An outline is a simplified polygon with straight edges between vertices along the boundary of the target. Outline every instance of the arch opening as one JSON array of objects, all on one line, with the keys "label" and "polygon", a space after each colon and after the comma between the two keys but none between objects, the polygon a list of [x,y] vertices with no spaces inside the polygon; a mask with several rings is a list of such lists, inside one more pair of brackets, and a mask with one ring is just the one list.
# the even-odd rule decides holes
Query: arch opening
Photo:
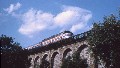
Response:
[{"label": "arch opening", "polygon": [[48,60],[47,59],[48,57],[47,56],[49,55],[45,54],[42,58],[40,66],[40,68],[50,68],[50,64]]},{"label": "arch opening", "polygon": [[87,45],[84,44],[80,46],[77,51],[79,54],[81,59],[86,59],[88,64],[90,64],[90,61],[87,60],[90,60],[90,56],[88,55],[90,55],[88,51],[89,49]]},{"label": "arch opening", "polygon": [[32,60],[32,58],[27,59],[29,60],[30,63]]},{"label": "arch opening", "polygon": [[[56,68],[58,63],[57,61],[60,60],[57,58],[60,58],[56,55],[60,54],[58,52],[54,52],[51,58],[51,68]],[[56,65],[56,66],[55,67],[55,65]]]},{"label": "arch opening", "polygon": [[42,59],[43,60],[45,60],[46,59],[48,55],[46,54],[45,54]]},{"label": "arch opening", "polygon": [[41,57],[37,56],[34,61],[34,68],[38,68],[40,65],[39,58]]},{"label": "arch opening", "polygon": [[71,54],[72,50],[69,48],[65,50],[63,54],[63,59],[68,58],[66,57],[73,55]]},{"label": "arch opening", "polygon": [[39,58],[39,56],[37,56],[34,61],[34,62],[38,62],[37,61]]},{"label": "arch opening", "polygon": [[77,52],[81,53],[81,52],[83,49],[88,47],[88,46],[84,44],[85,45],[81,45],[78,49]]},{"label": "arch opening", "polygon": [[27,60],[30,62],[30,66],[32,66],[32,60],[34,59],[30,58]]}]

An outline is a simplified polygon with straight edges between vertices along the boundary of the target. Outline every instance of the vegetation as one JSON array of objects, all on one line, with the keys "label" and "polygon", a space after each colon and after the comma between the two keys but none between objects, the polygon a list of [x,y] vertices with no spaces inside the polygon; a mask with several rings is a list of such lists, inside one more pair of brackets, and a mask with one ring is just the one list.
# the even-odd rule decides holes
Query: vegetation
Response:
[{"label": "vegetation", "polygon": [[63,59],[63,60],[61,68],[87,68],[88,67],[87,60],[85,59],[81,59],[80,57],[80,53],[79,52],[75,52],[72,56],[73,57],[69,56],[67,58]]},{"label": "vegetation", "polygon": [[50,64],[47,60],[43,59],[40,65],[40,68],[50,68]]},{"label": "vegetation", "polygon": [[22,49],[22,47],[18,45],[20,45],[20,44],[16,42],[14,42],[12,37],[8,37],[5,35],[1,35],[0,39],[1,53],[1,68],[28,68],[30,64],[28,60],[27,61],[27,57],[28,53],[27,55],[27,50]]},{"label": "vegetation", "polygon": [[[93,26],[92,31],[91,29],[90,34],[88,38],[89,43],[91,51],[93,52],[93,55],[95,59],[96,65],[95,63],[95,68],[98,68],[98,63],[99,65],[100,61],[103,61],[104,65],[105,63],[105,68],[120,68],[120,15],[119,16],[116,16],[112,14],[109,16],[105,16],[102,24],[101,22],[98,23],[94,23]],[[120,12],[119,10],[119,15],[120,13]]]}]

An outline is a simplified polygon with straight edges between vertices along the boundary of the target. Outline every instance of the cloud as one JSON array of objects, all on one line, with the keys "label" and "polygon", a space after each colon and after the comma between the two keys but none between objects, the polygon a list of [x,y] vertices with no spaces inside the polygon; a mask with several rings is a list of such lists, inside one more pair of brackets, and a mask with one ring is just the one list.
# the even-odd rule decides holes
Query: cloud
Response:
[{"label": "cloud", "polygon": [[74,32],[84,27],[84,24],[79,23],[81,24],[72,25],[72,28],[71,26],[70,31]]},{"label": "cloud", "polygon": [[30,37],[32,37],[33,34],[41,31],[45,29],[49,26],[50,26],[53,19],[53,15],[49,13],[42,13],[44,12],[37,10],[31,9],[22,15],[22,19],[23,23],[19,29],[19,31],[21,34],[28,35]]},{"label": "cloud", "polygon": [[9,14],[12,14],[14,11],[19,9],[22,5],[18,2],[19,3],[13,4],[9,4],[11,5],[7,8],[3,10],[7,11]]},{"label": "cloud", "polygon": [[66,10],[68,11],[64,11],[58,14],[54,19],[56,25],[65,26],[63,25],[69,24],[70,20],[74,18],[73,17],[75,13],[72,11]]},{"label": "cloud", "polygon": [[78,30],[79,30],[86,26],[88,21],[92,16],[92,15],[91,11],[77,7],[69,6],[63,6],[63,10],[62,8],[63,11],[57,15],[54,19],[55,20],[55,24],[56,24],[61,27],[65,29],[70,29],[70,31],[75,32]]},{"label": "cloud", "polygon": [[78,7],[70,6],[62,6],[62,11],[59,13],[55,15],[54,15],[51,13],[44,12],[40,10],[30,9],[22,15],[21,19],[22,21],[23,22],[18,31],[22,34],[26,35],[30,37],[34,36],[33,35],[33,34],[38,33],[44,30],[48,29],[48,30],[50,29],[55,30],[56,28],[60,28],[61,30],[59,31],[67,30],[71,30],[69,31],[75,32],[79,30],[81,30],[85,27],[86,27],[89,20],[92,16],[92,15],[91,11]]}]

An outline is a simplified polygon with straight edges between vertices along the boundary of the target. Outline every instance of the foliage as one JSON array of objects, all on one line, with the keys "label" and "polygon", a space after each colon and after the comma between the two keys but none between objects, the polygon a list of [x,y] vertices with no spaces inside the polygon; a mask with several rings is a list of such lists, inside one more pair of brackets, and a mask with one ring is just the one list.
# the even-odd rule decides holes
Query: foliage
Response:
[{"label": "foliage", "polygon": [[72,56],[73,57],[69,56],[67,58],[63,59],[62,65],[61,68],[87,68],[88,67],[87,60],[85,59],[81,59],[80,56],[79,52],[75,52]]},{"label": "foliage", "polygon": [[40,65],[40,68],[50,68],[50,64],[47,60],[43,59]]},{"label": "foliage", "polygon": [[8,37],[5,35],[1,35],[0,39],[1,53],[1,68],[25,68],[29,66],[29,63],[27,59],[27,51],[22,49],[22,47],[18,45],[20,45],[20,44],[16,42],[14,42],[12,37]]},{"label": "foliage", "polygon": [[90,48],[93,53],[94,56],[96,61],[97,61],[96,63],[100,62],[99,61],[99,60],[103,60],[105,64],[105,66],[106,68],[110,68],[114,67],[116,68],[120,68],[119,63],[120,65],[120,60],[119,62],[120,58],[120,19],[118,15],[118,17],[112,14],[109,16],[105,16],[103,22],[104,23],[94,23],[93,26],[92,31],[91,29],[90,34],[88,38],[89,44],[91,45]]}]

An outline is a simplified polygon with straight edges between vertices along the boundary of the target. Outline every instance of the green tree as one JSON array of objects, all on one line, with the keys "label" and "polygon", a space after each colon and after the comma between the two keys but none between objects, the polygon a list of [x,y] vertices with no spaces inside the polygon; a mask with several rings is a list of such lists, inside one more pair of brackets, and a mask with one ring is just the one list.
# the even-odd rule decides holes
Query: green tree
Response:
[{"label": "green tree", "polygon": [[[120,68],[120,16],[116,16],[112,14],[109,16],[105,16],[103,22],[104,23],[95,23],[94,22],[93,27],[90,31],[90,34],[88,38],[89,43],[91,51],[93,52],[93,55],[95,59],[95,64],[96,62],[95,66],[97,66],[94,68],[98,68],[98,64],[100,60],[104,61],[105,65],[106,68]],[[120,15],[120,12],[119,13]]]},{"label": "green tree", "polygon": [[73,53],[72,57],[70,56],[66,57],[68,58],[63,59],[62,65],[61,68],[87,68],[88,67],[87,60],[85,59],[81,59],[80,57],[80,53],[76,51],[77,52]]},{"label": "green tree", "polygon": [[12,37],[8,37],[5,35],[1,35],[0,39],[1,53],[1,68],[25,68],[29,66],[29,61],[27,59],[27,51],[23,49],[21,48],[23,47],[19,46],[20,44],[16,42],[15,43]]},{"label": "green tree", "polygon": [[42,60],[42,61],[40,65],[40,68],[50,68],[50,64],[47,60],[43,59]]}]

